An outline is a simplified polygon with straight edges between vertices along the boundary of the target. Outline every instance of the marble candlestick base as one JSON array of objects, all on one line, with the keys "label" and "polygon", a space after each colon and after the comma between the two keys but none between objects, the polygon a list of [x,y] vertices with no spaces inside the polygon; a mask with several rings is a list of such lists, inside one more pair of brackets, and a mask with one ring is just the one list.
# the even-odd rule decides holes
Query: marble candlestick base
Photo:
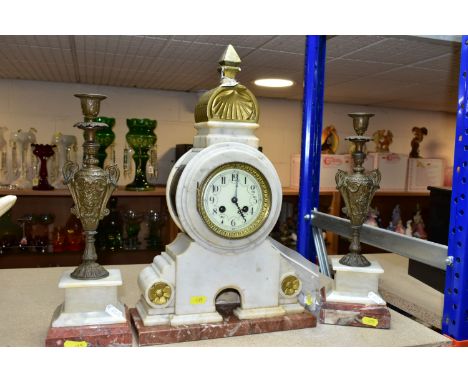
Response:
[{"label": "marble candlestick base", "polygon": [[57,311],[58,315],[52,320],[52,327],[67,327],[72,326],[95,325],[126,323],[125,310],[122,304],[118,301],[117,292],[117,288],[122,285],[122,279],[120,270],[116,269],[110,269],[108,277],[96,280],[79,280],[71,278],[71,271],[65,271],[59,282],[59,288],[65,289],[65,301]]},{"label": "marble candlestick base", "polygon": [[390,311],[385,305],[373,305],[333,302],[324,302],[321,308],[319,318],[321,324],[328,324],[344,326],[364,327],[367,328],[386,329],[390,328],[390,324],[391,318]]},{"label": "marble candlestick base", "polygon": [[137,309],[130,309],[130,314],[137,333],[138,342],[140,346],[166,344],[229,337],[299,329],[316,327],[316,317],[307,312],[289,314],[277,317],[260,318],[241,320],[233,312],[234,307],[228,306],[219,306],[218,311],[223,318],[223,322],[173,326],[166,324],[151,326],[145,326],[141,317]]},{"label": "marble candlestick base", "polygon": [[118,299],[118,287],[122,285],[122,279],[120,270],[110,268],[108,277],[97,280],[77,280],[70,277],[71,271],[64,272],[59,282],[59,288],[65,289],[65,301],[58,306],[53,316],[51,325],[46,340],[46,346],[65,346],[67,341],[84,341],[85,346],[132,346],[132,332],[129,317],[125,307]]},{"label": "marble candlestick base", "polygon": [[346,303],[369,304],[385,305],[385,301],[381,297],[378,292],[378,282],[380,274],[384,273],[383,269],[377,261],[371,261],[371,265],[367,267],[352,267],[340,264],[338,258],[332,258],[332,267],[335,272],[335,285],[333,290],[328,294],[326,298],[328,302],[341,302]]},{"label": "marble candlestick base", "polygon": [[[129,310],[125,306],[125,312],[126,322],[120,323],[97,325],[72,326],[62,327],[50,327],[45,341],[45,347],[64,347],[69,346],[73,347],[77,346],[84,347],[129,347],[133,345],[133,333],[129,314]],[[58,306],[56,314],[58,315],[62,306]]]},{"label": "marble candlestick base", "polygon": [[390,328],[390,312],[381,296],[378,294],[378,286],[379,276],[384,272],[383,269],[377,261],[371,261],[370,267],[352,267],[340,264],[338,258],[332,258],[332,267],[335,272],[335,277],[334,288],[326,297],[322,294],[323,302],[320,312],[320,323],[347,326],[351,326],[382,329],[386,329]]}]

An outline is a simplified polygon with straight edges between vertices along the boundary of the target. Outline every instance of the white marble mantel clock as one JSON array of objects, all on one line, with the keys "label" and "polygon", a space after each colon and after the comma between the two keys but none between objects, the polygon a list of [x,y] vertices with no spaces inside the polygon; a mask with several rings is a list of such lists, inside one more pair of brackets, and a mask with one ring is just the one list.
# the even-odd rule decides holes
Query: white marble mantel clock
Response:
[{"label": "white marble mantel clock", "polygon": [[297,299],[303,284],[287,260],[282,255],[281,245],[268,236],[279,218],[282,200],[281,184],[275,168],[266,156],[258,150],[259,139],[253,133],[258,127],[258,106],[255,96],[235,79],[241,60],[230,44],[220,60],[221,84],[202,95],[195,109],[195,127],[197,131],[192,149],[179,159],[170,173],[167,186],[167,204],[172,218],[181,231],[175,240],[140,273],[138,281],[142,295],[136,307],[145,325],[169,324],[173,326],[187,324],[221,322],[222,318],[215,306],[217,297],[226,290],[238,291],[241,305],[233,313],[241,319],[279,316],[304,311]]}]

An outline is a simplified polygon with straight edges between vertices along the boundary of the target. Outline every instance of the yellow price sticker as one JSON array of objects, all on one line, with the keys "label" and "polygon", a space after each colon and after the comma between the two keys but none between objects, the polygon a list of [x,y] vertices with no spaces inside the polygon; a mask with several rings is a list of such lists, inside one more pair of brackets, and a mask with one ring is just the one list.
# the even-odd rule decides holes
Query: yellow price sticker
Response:
[{"label": "yellow price sticker", "polygon": [[88,345],[89,344],[85,341],[78,341],[66,340],[63,345],[65,347],[87,347]]},{"label": "yellow price sticker", "polygon": [[205,304],[207,299],[207,297],[205,296],[191,296],[190,299],[190,304],[193,305],[198,305]]},{"label": "yellow price sticker", "polygon": [[370,317],[364,317],[363,316],[362,321],[363,324],[375,327],[377,327],[378,323],[378,319]]}]

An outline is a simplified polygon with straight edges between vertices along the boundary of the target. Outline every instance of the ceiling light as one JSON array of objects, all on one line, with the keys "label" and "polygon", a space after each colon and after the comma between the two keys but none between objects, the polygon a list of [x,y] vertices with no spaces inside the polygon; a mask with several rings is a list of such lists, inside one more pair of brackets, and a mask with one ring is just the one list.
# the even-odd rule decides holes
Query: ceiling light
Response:
[{"label": "ceiling light", "polygon": [[267,78],[265,79],[259,79],[254,81],[255,85],[259,86],[268,87],[278,87],[276,88],[284,87],[288,87],[293,85],[294,83],[293,81],[284,79],[274,78]]}]

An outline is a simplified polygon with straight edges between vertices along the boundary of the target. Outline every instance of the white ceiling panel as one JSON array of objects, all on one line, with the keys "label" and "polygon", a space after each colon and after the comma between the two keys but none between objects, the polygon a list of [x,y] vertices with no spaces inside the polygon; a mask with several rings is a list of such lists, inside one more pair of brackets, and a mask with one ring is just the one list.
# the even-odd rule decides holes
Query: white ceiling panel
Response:
[{"label": "white ceiling panel", "polygon": [[373,77],[377,79],[383,79],[402,82],[430,83],[447,80],[450,76],[448,72],[439,70],[435,70],[419,68],[407,67],[397,69],[374,75]]},{"label": "white ceiling panel", "polygon": [[392,63],[396,64],[405,65],[411,64],[449,53],[451,50],[450,45],[434,44],[428,42],[410,39],[396,38],[386,38],[375,44],[371,45],[345,55],[346,58],[366,61]]},{"label": "white ceiling panel", "polygon": [[252,66],[259,68],[267,67],[272,68],[299,68],[304,65],[304,55],[297,54],[291,53],[281,52],[259,49],[261,50],[256,50],[243,59],[241,57],[244,67],[248,68]]},{"label": "white ceiling panel", "polygon": [[326,64],[326,71],[332,75],[350,75],[356,78],[372,75],[379,73],[388,71],[392,69],[398,68],[402,65],[388,63],[370,62],[357,60],[343,59],[337,59]]},{"label": "white ceiling panel", "polygon": [[305,36],[277,36],[263,45],[262,49],[277,51],[292,53],[300,54],[304,54],[304,49],[306,40]]},{"label": "white ceiling panel", "polygon": [[432,58],[414,63],[412,66],[422,68],[437,70],[452,71],[454,70],[458,72],[460,65],[460,49],[454,48],[452,53],[447,54],[433,58]]},{"label": "white ceiling panel", "polygon": [[327,40],[326,51],[328,57],[338,58],[343,56],[360,50],[371,46],[384,40],[385,40],[385,37],[379,36],[357,36],[350,35],[346,36],[336,36]]},{"label": "white ceiling panel", "polygon": [[[198,91],[215,87],[219,80],[217,71],[218,61],[227,44],[233,44],[242,60],[242,71],[237,78],[259,96],[300,100],[303,95],[303,80],[305,36],[226,35],[146,36],[65,36],[42,36],[0,36],[0,78],[5,78],[69,82],[187,91]],[[329,36],[327,43],[325,101],[332,102],[357,103],[372,105],[453,111],[456,107],[460,49],[458,44],[400,36],[350,36]],[[260,88],[252,84],[254,80],[262,77],[284,77],[294,81],[295,85],[287,89]]]},{"label": "white ceiling panel", "polygon": [[220,45],[225,46],[229,44],[235,45],[237,47],[246,47],[255,49],[261,47],[276,37],[277,36],[255,35],[207,35],[203,36],[195,35],[186,35],[184,36],[172,36],[173,39],[179,41],[186,41],[203,43],[210,44]]}]

